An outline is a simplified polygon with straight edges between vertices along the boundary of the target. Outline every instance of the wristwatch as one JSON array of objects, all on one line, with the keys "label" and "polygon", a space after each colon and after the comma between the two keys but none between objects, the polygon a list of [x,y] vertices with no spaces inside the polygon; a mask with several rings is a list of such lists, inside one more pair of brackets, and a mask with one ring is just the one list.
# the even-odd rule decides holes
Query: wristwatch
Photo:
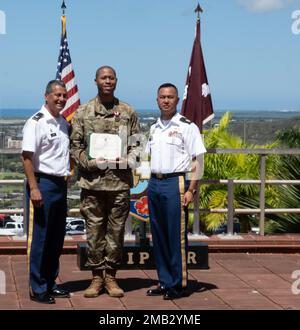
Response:
[{"label": "wristwatch", "polygon": [[196,189],[189,189],[187,190],[193,194],[193,195],[194,197],[197,191]]}]

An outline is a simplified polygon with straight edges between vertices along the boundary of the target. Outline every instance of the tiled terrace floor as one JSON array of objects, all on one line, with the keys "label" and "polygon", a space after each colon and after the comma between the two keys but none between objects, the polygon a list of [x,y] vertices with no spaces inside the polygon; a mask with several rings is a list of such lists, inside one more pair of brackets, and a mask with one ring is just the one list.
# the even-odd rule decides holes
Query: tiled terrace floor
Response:
[{"label": "tiled terrace floor", "polygon": [[[28,297],[27,260],[25,255],[0,255],[0,271],[1,278],[5,273],[6,287],[6,294],[1,294],[4,286],[0,287],[0,309],[9,309],[13,310],[22,309],[30,310],[45,309],[76,310],[90,309],[101,310],[217,310],[243,309],[270,310],[295,309],[300,310],[300,294],[292,294],[292,283],[297,279],[292,279],[292,273],[296,270],[300,270],[300,254],[260,254],[238,253],[209,253],[209,260],[210,270],[190,270],[189,275],[190,296],[178,300],[170,301],[165,301],[160,297],[148,297],[144,294],[149,287],[156,284],[156,272],[152,270],[120,270],[118,274],[120,286],[125,289],[125,297],[120,299],[112,298],[105,293],[94,299],[87,299],[83,297],[83,292],[90,282],[90,271],[79,271],[76,264],[76,255],[62,255],[61,260],[61,271],[59,277],[59,281],[63,286],[71,291],[71,299],[57,299],[56,305],[43,305],[30,301]],[[297,283],[293,285],[297,288]]]}]

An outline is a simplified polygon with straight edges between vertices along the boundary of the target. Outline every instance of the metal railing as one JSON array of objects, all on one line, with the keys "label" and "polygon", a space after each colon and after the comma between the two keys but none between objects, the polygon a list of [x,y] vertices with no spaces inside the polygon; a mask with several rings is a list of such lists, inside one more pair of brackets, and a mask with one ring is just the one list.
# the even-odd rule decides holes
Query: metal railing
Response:
[{"label": "metal railing", "polygon": [[[265,214],[294,213],[300,213],[300,208],[292,209],[265,209],[265,193],[266,185],[276,184],[291,185],[300,185],[300,180],[266,180],[266,157],[269,155],[300,155],[300,149],[262,149],[259,148],[255,149],[209,149],[206,151],[210,154],[254,154],[260,156],[260,180],[238,180],[232,179],[220,180],[200,180],[200,184],[227,184],[227,201],[228,209],[199,209],[199,189],[195,198],[195,203],[193,211],[194,213],[194,220],[197,219],[193,225],[193,234],[200,234],[200,213],[227,213],[227,234],[233,235],[234,227],[234,214],[259,214],[259,235],[265,235]],[[234,184],[256,184],[260,185],[259,204],[259,209],[234,209]]]},{"label": "metal railing", "polygon": [[[24,197],[25,196],[26,188],[26,179],[20,180],[20,179],[18,180],[0,180],[0,186],[5,185],[23,185],[23,195]],[[0,213],[5,214],[10,214],[8,215],[15,214],[23,214],[25,205],[25,199],[23,196],[23,204],[23,208],[19,208],[11,209],[13,208],[4,209],[0,209]]]},{"label": "metal railing", "polygon": [[[300,155],[300,149],[209,149],[208,154],[254,154],[260,156],[260,179],[256,180],[242,179],[244,180],[228,179],[208,180],[204,179],[200,180],[200,185],[207,184],[223,184],[227,185],[227,201],[228,207],[223,209],[199,209],[199,189],[195,197],[194,208],[191,210],[194,214],[193,235],[200,235],[200,213],[227,213],[227,235],[233,235],[234,227],[234,214],[259,214],[259,235],[265,235],[265,214],[270,214],[289,213],[300,214],[300,208],[287,209],[277,208],[271,209],[265,208],[265,195],[266,185],[300,185],[300,180],[266,180],[266,157],[269,155]],[[234,209],[234,184],[254,184],[260,186],[259,199],[259,208],[252,208]],[[0,185],[4,184],[7,185],[23,184],[23,192],[25,196],[26,186],[25,180],[0,180]],[[26,207],[25,198],[24,199],[23,209],[0,209],[0,213],[9,214],[23,214]],[[129,236],[132,227],[130,222],[127,222],[126,228],[126,232]],[[69,209],[69,214],[79,214],[79,208]],[[26,222],[26,217],[24,217],[24,229]]]}]

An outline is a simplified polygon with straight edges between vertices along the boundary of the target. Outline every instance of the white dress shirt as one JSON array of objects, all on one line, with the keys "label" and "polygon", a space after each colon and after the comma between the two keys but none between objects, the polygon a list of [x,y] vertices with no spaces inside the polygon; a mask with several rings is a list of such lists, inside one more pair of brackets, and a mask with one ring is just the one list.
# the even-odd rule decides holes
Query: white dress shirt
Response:
[{"label": "white dress shirt", "polygon": [[176,113],[166,125],[163,124],[160,118],[151,126],[149,140],[146,146],[146,152],[151,155],[150,163],[151,173],[162,173],[189,172],[191,169],[191,162],[193,158],[205,153],[206,152],[199,129],[197,126],[178,113]]},{"label": "white dress shirt", "polygon": [[69,135],[68,133],[69,125],[65,119],[61,116],[57,117],[52,116],[48,110],[43,106],[40,111],[30,118],[25,124],[23,131],[23,135],[22,150],[32,152],[33,154],[33,161],[34,171],[57,176],[66,176],[70,174],[69,143]]}]

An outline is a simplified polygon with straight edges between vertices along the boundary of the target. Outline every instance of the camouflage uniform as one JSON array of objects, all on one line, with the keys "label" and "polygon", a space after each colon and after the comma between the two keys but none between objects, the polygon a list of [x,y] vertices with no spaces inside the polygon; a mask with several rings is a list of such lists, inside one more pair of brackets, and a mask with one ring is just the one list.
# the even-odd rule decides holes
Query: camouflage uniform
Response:
[{"label": "camouflage uniform", "polygon": [[88,144],[90,133],[100,133],[117,134],[121,137],[123,147],[122,156],[127,158],[130,167],[134,168],[138,160],[140,149],[138,142],[134,141],[139,131],[139,124],[137,116],[133,109],[128,104],[121,102],[116,97],[110,109],[105,109],[98,96],[86,104],[79,107],[72,121],[71,148],[71,154],[78,167],[78,184],[82,188],[81,199],[81,212],[86,220],[87,227],[88,259],[87,265],[94,269],[114,269],[120,264],[124,235],[125,222],[128,216],[130,205],[129,201],[133,178],[131,169],[113,169],[109,168],[103,169],[98,168],[95,159],[88,159]]}]

